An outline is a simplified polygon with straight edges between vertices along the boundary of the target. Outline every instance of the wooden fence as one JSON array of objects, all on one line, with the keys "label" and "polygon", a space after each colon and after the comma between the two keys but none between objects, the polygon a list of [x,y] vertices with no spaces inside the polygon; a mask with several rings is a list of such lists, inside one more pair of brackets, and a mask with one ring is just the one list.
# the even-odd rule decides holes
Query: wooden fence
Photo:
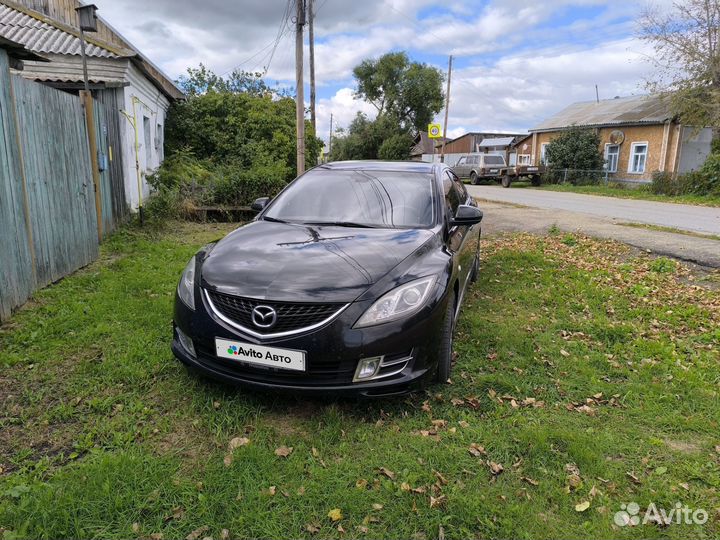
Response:
[{"label": "wooden fence", "polygon": [[[95,193],[84,113],[80,97],[10,74],[7,54],[0,48],[0,320],[6,319],[14,308],[24,303],[34,291],[51,283],[90,263],[97,258],[99,250]],[[103,222],[111,231],[117,222],[113,209],[113,196],[102,201]],[[108,125],[107,108],[97,107],[96,126]],[[109,169],[101,183],[110,188],[111,181]],[[122,190],[122,170],[119,183]]]}]

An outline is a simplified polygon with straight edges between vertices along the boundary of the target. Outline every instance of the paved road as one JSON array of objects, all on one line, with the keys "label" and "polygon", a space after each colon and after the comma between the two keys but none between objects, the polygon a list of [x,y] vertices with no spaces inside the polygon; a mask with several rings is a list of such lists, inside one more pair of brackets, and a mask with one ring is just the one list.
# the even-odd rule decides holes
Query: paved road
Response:
[{"label": "paved road", "polygon": [[547,191],[525,188],[504,188],[497,186],[467,186],[471,195],[478,198],[539,208],[559,210],[592,215],[620,222],[651,224],[706,234],[720,235],[720,208],[617,198],[573,193]]}]

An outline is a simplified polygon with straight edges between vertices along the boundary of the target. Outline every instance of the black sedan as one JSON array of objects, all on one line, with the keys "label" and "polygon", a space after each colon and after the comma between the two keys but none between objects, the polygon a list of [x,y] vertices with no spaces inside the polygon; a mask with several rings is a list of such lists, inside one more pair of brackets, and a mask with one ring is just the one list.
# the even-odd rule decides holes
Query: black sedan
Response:
[{"label": "black sedan", "polygon": [[476,279],[479,269],[479,243],[482,214],[460,180],[443,163],[359,161],[331,163],[314,168],[296,179],[272,200],[259,198],[252,207],[260,212],[256,219],[215,243],[205,246],[190,260],[181,277],[175,300],[173,352],[183,363],[213,377],[258,388],[332,394],[390,395],[402,393],[433,381],[445,382],[450,376],[453,331],[468,284]]}]

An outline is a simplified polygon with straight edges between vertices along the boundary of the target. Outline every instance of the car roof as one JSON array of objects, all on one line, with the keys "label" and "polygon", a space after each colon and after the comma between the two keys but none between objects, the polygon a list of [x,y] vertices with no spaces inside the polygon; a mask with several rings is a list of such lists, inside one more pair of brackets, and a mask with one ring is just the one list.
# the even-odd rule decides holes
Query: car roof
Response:
[{"label": "car roof", "polygon": [[318,166],[317,169],[340,170],[374,170],[431,173],[441,164],[415,161],[393,161],[371,160],[355,160],[353,161],[341,161],[331,162]]}]

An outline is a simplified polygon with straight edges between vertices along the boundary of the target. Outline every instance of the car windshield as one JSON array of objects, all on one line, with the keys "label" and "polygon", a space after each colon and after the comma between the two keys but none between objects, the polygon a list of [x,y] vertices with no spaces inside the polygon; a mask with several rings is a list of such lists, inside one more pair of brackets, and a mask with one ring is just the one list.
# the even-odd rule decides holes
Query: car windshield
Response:
[{"label": "car windshield", "polygon": [[325,224],[385,228],[430,228],[434,224],[433,175],[426,173],[394,171],[316,169],[307,173],[293,183],[276,198],[262,217],[266,219],[311,224]]},{"label": "car windshield", "polygon": [[486,165],[504,165],[504,158],[501,156],[496,156],[488,155],[490,156],[485,156],[484,160]]}]

